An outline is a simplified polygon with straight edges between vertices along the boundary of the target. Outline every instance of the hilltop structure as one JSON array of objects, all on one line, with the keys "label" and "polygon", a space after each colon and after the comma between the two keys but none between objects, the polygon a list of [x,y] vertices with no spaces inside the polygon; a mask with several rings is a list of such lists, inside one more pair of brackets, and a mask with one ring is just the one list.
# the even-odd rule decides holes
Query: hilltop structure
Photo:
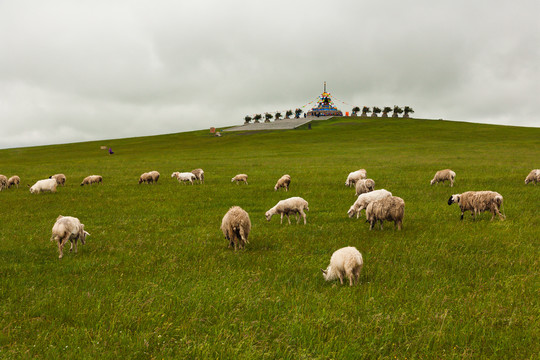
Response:
[{"label": "hilltop structure", "polygon": [[307,116],[343,116],[343,114],[340,110],[336,108],[331,98],[331,94],[326,92],[326,82],[324,82],[324,88],[323,92],[319,97],[317,101],[317,106],[313,108],[307,112]]}]

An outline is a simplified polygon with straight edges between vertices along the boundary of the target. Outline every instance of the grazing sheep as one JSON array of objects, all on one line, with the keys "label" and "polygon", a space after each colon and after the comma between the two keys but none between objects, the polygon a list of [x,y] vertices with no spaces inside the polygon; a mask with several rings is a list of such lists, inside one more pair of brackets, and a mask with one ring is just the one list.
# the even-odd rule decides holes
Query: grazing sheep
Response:
[{"label": "grazing sheep", "polygon": [[292,197],[287,199],[279,201],[274,207],[268,210],[265,214],[266,218],[269,222],[273,215],[277,214],[281,214],[281,220],[280,224],[282,224],[283,219],[283,215],[286,215],[288,220],[289,224],[291,224],[290,220],[289,215],[296,214],[297,222],[298,224],[300,220],[300,214],[304,220],[304,224],[306,224],[306,215],[303,210],[309,211],[308,204],[309,203],[300,197]]},{"label": "grazing sheep", "polygon": [[8,179],[7,186],[9,189],[12,186],[16,186],[18,188],[20,183],[20,179],[19,176],[15,175]]},{"label": "grazing sheep", "polygon": [[489,210],[492,214],[491,222],[497,213],[501,220],[505,220],[505,216],[501,214],[500,209],[503,203],[503,198],[501,194],[491,191],[469,191],[461,194],[455,194],[450,197],[447,204],[450,205],[457,202],[461,210],[461,220],[463,220],[465,210],[466,211],[471,211],[471,215],[474,221],[477,214],[484,212]]},{"label": "grazing sheep", "polygon": [[525,180],[525,184],[532,182],[533,182],[535,186],[537,182],[540,182],[540,169],[533,169],[528,175]]},{"label": "grazing sheep", "polygon": [[222,219],[221,229],[225,237],[229,242],[228,247],[234,246],[234,250],[236,251],[237,247],[241,249],[244,248],[246,243],[249,243],[248,238],[251,228],[251,224],[249,216],[247,212],[238,206],[232,206]]},{"label": "grazing sheep", "polygon": [[8,178],[4,175],[0,175],[0,191],[5,188],[7,188],[8,184]]},{"label": "grazing sheep", "polygon": [[193,173],[198,181],[200,182],[198,183],[204,183],[204,171],[200,168],[190,171]]},{"label": "grazing sheep", "polygon": [[160,175],[159,172],[155,171],[150,171],[152,172],[144,173],[142,174],[139,179],[139,184],[143,183],[144,182],[149,184],[152,183],[157,183],[158,180]]},{"label": "grazing sheep", "polygon": [[357,196],[361,194],[369,192],[374,191],[375,184],[374,180],[370,179],[361,179],[356,182],[355,187],[356,191],[355,195]]},{"label": "grazing sheep", "polygon": [[343,285],[343,278],[348,277],[351,286],[358,282],[360,273],[363,266],[363,259],[361,253],[354,247],[345,247],[335,251],[331,257],[329,266],[325,269],[321,269],[325,280],[330,281],[339,278],[341,284]]},{"label": "grazing sheep", "polygon": [[247,186],[248,182],[247,181],[248,175],[244,174],[239,174],[237,175],[231,179],[231,182],[235,182],[236,180],[237,185],[242,181],[246,183]]},{"label": "grazing sheep", "polygon": [[384,189],[379,189],[381,190],[376,190],[366,193],[359,195],[355,202],[350,208],[347,215],[351,218],[356,214],[358,220],[360,213],[363,209],[366,209],[368,205],[372,202],[388,196],[392,196],[392,193]]},{"label": "grazing sheep", "polygon": [[171,176],[177,178],[178,182],[183,183],[187,182],[188,180],[193,186],[193,181],[198,179],[197,178],[196,175],[191,172],[173,172]]},{"label": "grazing sheep", "polygon": [[60,185],[64,186],[66,181],[66,176],[63,174],[56,174],[51,176],[50,175],[49,179],[54,179],[56,180],[58,185]]},{"label": "grazing sheep", "polygon": [[433,185],[434,183],[438,183],[442,181],[443,185],[446,180],[450,181],[450,187],[453,187],[455,176],[456,178],[456,173],[453,171],[449,169],[445,169],[443,170],[437,171],[434,177],[429,184]]},{"label": "grazing sheep", "polygon": [[52,229],[51,241],[57,241],[58,245],[59,255],[60,260],[63,256],[63,249],[68,239],[71,243],[70,252],[74,248],[76,254],[77,250],[77,242],[79,238],[84,246],[86,237],[91,235],[84,230],[84,225],[77,218],[69,216],[64,216],[60,215],[57,219]]},{"label": "grazing sheep", "polygon": [[394,221],[394,225],[400,230],[402,229],[402,223],[404,215],[404,208],[405,204],[403,199],[395,196],[388,196],[370,203],[366,210],[366,218],[370,225],[370,230],[372,230],[377,221],[380,221],[380,229],[383,230],[383,220]]},{"label": "grazing sheep", "polygon": [[286,174],[285,174],[278,180],[274,188],[275,191],[282,187],[285,188],[286,191],[288,191],[291,180],[291,179],[290,175]]},{"label": "grazing sheep", "polygon": [[85,177],[80,185],[81,186],[86,185],[90,185],[94,183],[98,183],[102,184],[103,180],[102,176],[98,175],[92,175]]},{"label": "grazing sheep", "polygon": [[346,186],[350,186],[348,187],[355,185],[356,182],[361,179],[366,179],[366,171],[365,169],[361,169],[350,173],[349,174],[346,180],[345,185]]},{"label": "grazing sheep", "polygon": [[58,183],[55,179],[43,179],[45,180],[40,180],[35,183],[31,188],[30,186],[30,191],[32,194],[35,193],[46,192],[44,191],[56,192],[57,187]]}]

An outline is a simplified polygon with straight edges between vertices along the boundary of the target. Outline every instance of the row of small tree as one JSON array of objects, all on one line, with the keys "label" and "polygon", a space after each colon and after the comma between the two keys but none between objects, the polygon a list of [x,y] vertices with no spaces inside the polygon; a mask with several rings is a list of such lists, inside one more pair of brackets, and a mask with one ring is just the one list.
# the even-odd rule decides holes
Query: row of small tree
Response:
[{"label": "row of small tree", "polygon": [[401,117],[408,118],[410,113],[414,113],[414,111],[411,107],[407,106],[402,108],[396,105],[392,108],[387,106],[382,109],[378,107],[368,108],[370,107],[365,106],[361,109],[358,107],[353,107],[351,116],[358,116],[359,111],[361,110],[360,117],[368,117],[370,112],[372,117],[378,117],[381,112],[381,117],[389,117],[388,113],[392,113],[392,117],[399,117],[400,114],[404,114]]},{"label": "row of small tree", "polygon": [[[261,114],[255,114],[253,117],[248,115],[244,118],[246,124],[250,123],[253,119],[254,123],[260,123],[260,121],[264,116],[264,121],[265,123],[270,122],[271,118],[275,118],[275,120],[279,120],[284,116],[279,111],[274,114],[268,112],[263,115]],[[304,111],[299,108],[297,108],[294,112],[291,110],[286,110],[284,118],[286,119],[290,119],[294,114],[295,118],[299,118],[301,118],[300,117],[303,112]]]},{"label": "row of small tree", "polygon": [[[393,113],[391,117],[398,117],[401,113],[403,118],[408,118],[410,113],[414,113],[414,111],[409,105],[402,108],[396,105],[392,108],[387,106],[382,109],[378,107],[372,107],[372,108],[365,106],[361,109],[355,106],[352,110],[351,116],[358,116],[359,112],[361,117],[368,117],[370,112],[372,117],[378,117],[381,112],[381,117],[389,117],[389,113]],[[271,119],[280,120],[283,116],[280,111],[274,114],[266,112],[264,115],[260,114],[256,114],[252,116],[247,115],[244,119],[246,124],[250,123],[252,120],[256,123],[260,123],[264,116],[264,122],[267,123],[271,121]],[[291,110],[286,110],[284,118],[289,120],[293,115],[299,119],[304,110],[297,108],[294,112]]]}]

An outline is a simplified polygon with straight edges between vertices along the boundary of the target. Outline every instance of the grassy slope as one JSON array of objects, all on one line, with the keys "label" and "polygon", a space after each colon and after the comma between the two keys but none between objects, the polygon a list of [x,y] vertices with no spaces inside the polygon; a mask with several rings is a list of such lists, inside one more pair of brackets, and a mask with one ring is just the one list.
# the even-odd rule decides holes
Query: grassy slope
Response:
[{"label": "grassy slope", "polygon": [[[0,357],[35,356],[49,358],[111,358],[126,357],[344,358],[379,357],[420,358],[473,357],[532,358],[539,353],[539,215],[540,186],[522,184],[529,170],[540,167],[540,129],[506,127],[441,121],[349,119],[315,123],[312,130],[225,135],[221,138],[211,137],[204,131],[140,138],[18,149],[0,150],[0,172],[8,176],[18,174],[25,185],[58,172],[65,173],[69,181],[55,194],[31,195],[26,188],[1,191],[0,254]],[[347,218],[346,212],[355,199],[353,190],[343,185],[348,172],[365,167],[378,188],[386,188],[407,202],[403,231],[397,232],[388,224],[384,230],[369,231],[365,221]],[[488,189],[503,193],[507,221],[490,221],[487,213],[474,223],[468,216],[460,223],[458,207],[445,204],[450,194]],[[365,263],[359,286],[352,288],[324,282],[319,269],[326,266],[333,251],[348,244],[361,250]],[[50,230],[58,214],[78,216],[92,235],[77,253],[58,261],[55,245],[49,242]],[[232,204],[241,206],[250,214],[253,226],[248,249],[236,253],[228,249],[219,228],[222,216]],[[300,195],[309,202],[308,225],[279,225],[279,218],[267,223],[263,213],[281,199]],[[172,172],[197,168],[203,167],[208,182],[201,186],[184,186],[169,177]],[[435,171],[450,166],[457,174],[455,187],[428,185]],[[163,175],[156,186],[136,184],[139,174],[156,169]],[[293,178],[289,194],[272,191],[275,181],[286,172]],[[79,187],[82,178],[91,174],[104,175],[103,186]],[[249,174],[249,187],[230,184],[230,178],[241,171]],[[117,154],[108,157],[99,145],[111,145]]]}]

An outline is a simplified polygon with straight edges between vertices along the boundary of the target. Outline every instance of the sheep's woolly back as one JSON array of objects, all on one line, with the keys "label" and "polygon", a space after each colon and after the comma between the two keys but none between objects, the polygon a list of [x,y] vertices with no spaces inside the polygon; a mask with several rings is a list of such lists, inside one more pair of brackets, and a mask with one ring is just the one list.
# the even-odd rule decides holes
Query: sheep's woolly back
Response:
[{"label": "sheep's woolly back", "polygon": [[354,247],[345,247],[335,251],[331,257],[329,265],[326,270],[323,270],[323,276],[327,282],[339,278],[342,284],[344,277],[348,277],[351,285],[357,281],[363,265],[363,259],[361,253]]},{"label": "sheep's woolly back", "polygon": [[371,224],[370,228],[371,230],[377,221],[380,221],[382,229],[382,221],[393,221],[396,226],[401,230],[401,226],[404,215],[404,209],[405,203],[402,198],[394,196],[388,196],[370,203],[366,210],[366,218]]},{"label": "sheep's woolly back", "polygon": [[375,183],[373,179],[362,179],[357,181],[355,186],[356,192],[356,196],[360,195],[361,194],[369,192],[374,190],[375,186]]},{"label": "sheep's woolly back", "polygon": [[232,206],[222,219],[221,229],[224,235],[229,242],[229,247],[234,244],[234,249],[238,248],[243,248],[248,241],[248,237],[251,230],[251,222],[248,213],[240,207],[236,206]]},{"label": "sheep's woolly back", "polygon": [[540,169],[533,169],[528,175],[525,180],[525,184],[532,182],[536,185],[537,182],[540,182]]}]

